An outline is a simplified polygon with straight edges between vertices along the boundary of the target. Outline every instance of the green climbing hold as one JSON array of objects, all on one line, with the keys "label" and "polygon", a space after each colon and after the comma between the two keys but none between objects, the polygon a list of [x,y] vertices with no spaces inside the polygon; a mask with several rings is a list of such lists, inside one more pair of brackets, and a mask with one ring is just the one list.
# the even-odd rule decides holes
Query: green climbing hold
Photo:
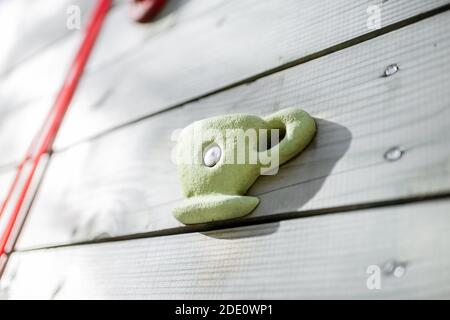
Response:
[{"label": "green climbing hold", "polygon": [[310,142],[313,138],[316,130],[315,122],[309,114],[299,108],[289,108],[263,118],[253,115],[241,114],[227,115],[205,119],[195,122],[182,130],[177,144],[176,159],[179,174],[185,199],[173,210],[175,217],[184,224],[193,224],[224,220],[241,217],[250,213],[258,205],[259,201],[258,197],[245,196],[248,190],[260,175],[272,175],[278,173],[278,167],[302,151]]}]

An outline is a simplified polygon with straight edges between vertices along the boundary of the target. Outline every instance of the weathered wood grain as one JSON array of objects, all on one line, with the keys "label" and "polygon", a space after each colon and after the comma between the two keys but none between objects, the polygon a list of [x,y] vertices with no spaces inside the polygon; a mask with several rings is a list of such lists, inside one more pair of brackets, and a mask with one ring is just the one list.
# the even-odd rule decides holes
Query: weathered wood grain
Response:
[{"label": "weathered wood grain", "polygon": [[[85,26],[94,1],[90,0],[64,1],[47,0],[31,1],[8,1],[2,2],[1,14],[10,17],[9,21],[0,19],[0,28],[2,43],[1,59],[0,64],[4,63],[8,69],[6,73],[0,74],[0,167],[11,164],[15,164],[22,159],[33,137],[41,126],[61,86],[69,66],[80,43],[82,36],[82,31],[76,30],[69,31],[66,26],[67,13],[65,9],[71,5],[77,5],[81,10],[81,28]],[[4,32],[10,33],[10,39],[7,38]],[[7,23],[17,24],[15,28]],[[14,15],[19,15],[20,19]]]},{"label": "weathered wood grain", "polygon": [[[14,180],[16,172],[16,168],[13,167],[9,168],[0,168],[0,208],[7,207],[6,198],[10,196],[9,203],[10,205],[14,200],[15,196],[10,194],[10,188]],[[0,235],[3,235],[4,228],[8,221],[9,217],[8,211],[7,209],[2,212],[0,211]],[[0,255],[0,269],[2,269],[4,262],[4,256]],[[1,276],[1,270],[0,272],[0,278]],[[1,300],[1,293],[0,298]]]},{"label": "weathered wood grain", "polygon": [[96,2],[92,0],[37,0],[33,1],[23,0],[4,0],[0,2],[0,36],[2,40],[2,49],[0,53],[0,77],[10,72],[21,64],[28,60],[33,58],[58,42],[71,35],[72,31],[67,28],[66,20],[69,16],[67,10],[71,6],[78,6],[81,14],[81,27],[83,27],[93,6]]},{"label": "weathered wood grain", "polygon": [[[132,57],[147,47],[149,43],[156,41],[160,41],[168,36],[173,39],[172,29],[181,29],[195,21],[205,24],[210,15],[214,15],[216,11],[220,11],[227,10],[228,6],[235,6],[239,3],[234,0],[230,1],[218,0],[203,1],[199,0],[174,0],[168,1],[159,14],[155,17],[151,23],[142,24],[136,23],[130,19],[128,14],[129,8],[129,0],[116,0],[114,7],[110,11],[106,19],[98,42],[87,67],[90,72],[103,72],[102,68],[108,68],[110,64],[114,65],[118,61]],[[192,34],[191,38],[195,38],[198,34]],[[434,8],[441,4],[437,4],[429,8]]]},{"label": "weathered wood grain", "polygon": [[[4,298],[15,299],[31,298],[48,299],[212,299],[302,299],[309,298],[382,299],[450,298],[450,256],[450,201],[436,201],[291,220],[274,223],[203,233],[195,233],[89,245],[14,253],[0,282],[0,291]],[[368,290],[369,266],[379,267],[380,289]]]},{"label": "weathered wood grain", "polygon": [[375,1],[332,0],[322,1],[274,0],[219,0],[209,1],[206,8],[204,0],[174,1],[173,8],[168,8],[159,21],[148,26],[135,26],[125,19],[127,7],[121,6],[109,17],[96,55],[91,63],[94,71],[83,80],[57,142],[61,147],[105,131],[146,115],[159,111],[213,91],[301,58],[321,52],[337,50],[341,43],[370,33],[367,23],[370,16],[366,10],[372,5],[379,5],[381,9],[381,26],[385,27],[450,3],[446,0],[422,0]]},{"label": "weathered wood grain", "polygon": [[[249,193],[261,197],[261,204],[248,218],[255,219],[291,211],[301,214],[308,211],[369,202],[430,195],[450,191],[450,150],[447,145],[450,138],[450,90],[450,65],[448,61],[450,54],[450,12],[432,18],[347,49],[270,76],[260,80],[154,116],[100,138],[54,154],[19,243],[21,248],[94,239],[100,237],[116,236],[174,228],[181,226],[172,216],[171,209],[181,197],[176,171],[170,159],[173,131],[203,117],[239,112],[266,114],[285,107],[300,106],[317,118],[318,133],[314,141],[303,154],[282,167],[278,175],[260,178]],[[397,161],[387,161],[383,156],[393,146],[404,152]],[[401,71],[390,77],[382,77],[385,67],[397,62]]]}]

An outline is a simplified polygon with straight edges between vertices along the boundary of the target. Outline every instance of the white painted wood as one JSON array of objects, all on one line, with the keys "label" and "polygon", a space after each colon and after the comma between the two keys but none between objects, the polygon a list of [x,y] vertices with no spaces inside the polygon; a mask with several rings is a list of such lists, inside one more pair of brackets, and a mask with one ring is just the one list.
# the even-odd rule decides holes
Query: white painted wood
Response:
[{"label": "white painted wood", "polygon": [[78,30],[73,31],[67,27],[67,21],[71,12],[73,12],[69,7],[74,6],[78,7],[80,11],[80,27],[83,28],[92,8],[96,1],[90,0],[36,0],[32,1],[26,0],[2,0],[0,3],[0,37],[2,40],[2,49],[0,52],[0,77],[7,74],[20,65],[33,58],[46,50]]},{"label": "white painted wood", "polygon": [[[255,114],[268,114],[285,107],[300,106],[317,118],[318,134],[314,141],[303,154],[282,167],[277,176],[260,178],[249,193],[261,197],[261,204],[248,218],[258,218],[293,211],[300,215],[304,212],[363,203],[431,195],[450,191],[450,150],[447,145],[450,138],[450,90],[450,38],[450,11],[375,39],[267,77],[251,84],[239,87],[155,116],[97,139],[54,155],[19,244],[21,248],[168,229],[181,226],[171,215],[171,208],[182,198],[174,166],[169,159],[174,142],[169,139],[173,131],[201,118],[217,115],[240,112]],[[386,151],[397,146],[405,153],[398,161],[387,161],[383,158]],[[382,76],[386,66],[396,62],[401,70],[389,78]],[[85,123],[79,121],[80,129]]]},{"label": "white painted wood", "polygon": [[[283,221],[275,223],[210,232],[186,234],[100,244],[41,250],[13,254],[0,283],[0,291],[4,298],[15,299],[205,299],[305,299],[313,298],[366,299],[385,299],[450,298],[450,259],[448,253],[450,249],[450,201],[429,202]],[[367,286],[369,265],[379,267],[380,290],[369,290]]]},{"label": "white painted wood", "polygon": [[380,5],[381,15],[380,27],[384,27],[447,4],[448,0],[423,0],[371,1],[333,0],[320,1],[276,0],[191,0],[187,1],[175,0],[172,8],[167,9],[156,23],[144,26],[133,25],[126,19],[128,6],[120,6],[109,17],[92,64],[93,72],[84,79],[75,97],[74,102],[56,144],[61,147],[138,118],[180,103],[303,57],[316,53],[373,31],[366,26],[370,16],[366,10],[373,5]]},{"label": "white painted wood", "polygon": [[[95,49],[89,61],[87,68],[88,72],[97,72],[102,73],[104,68],[108,68],[118,62],[134,56],[138,53],[146,48],[149,44],[167,37],[174,38],[172,29],[179,30],[196,21],[200,23],[206,24],[210,15],[215,15],[217,11],[229,10],[228,6],[235,6],[239,3],[235,0],[228,1],[220,0],[210,0],[206,1],[196,0],[174,0],[168,1],[159,14],[149,23],[142,24],[134,22],[129,16],[129,0],[116,0],[113,7],[108,14],[105,20],[104,25]],[[196,34],[192,34],[191,38],[194,38]]]}]

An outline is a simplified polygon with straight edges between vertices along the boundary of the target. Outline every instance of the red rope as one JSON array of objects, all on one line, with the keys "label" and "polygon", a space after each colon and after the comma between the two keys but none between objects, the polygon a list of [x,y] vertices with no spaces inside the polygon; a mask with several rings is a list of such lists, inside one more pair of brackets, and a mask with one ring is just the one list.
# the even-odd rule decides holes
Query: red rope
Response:
[{"label": "red rope", "polygon": [[[5,253],[6,246],[10,240],[11,233],[15,225],[18,216],[28,192],[34,175],[43,156],[50,152],[55,138],[78,84],[106,14],[111,5],[111,0],[98,0],[97,4],[87,28],[83,41],[71,66],[64,82],[56,98],[53,106],[42,128],[33,140],[23,160],[18,167],[15,177],[9,189],[5,200],[0,208],[0,225],[4,225],[3,230],[0,230],[0,259]],[[16,202],[12,206],[8,206],[9,201],[16,192],[19,194]],[[23,170],[27,163],[31,165],[30,170],[25,175]],[[10,207],[12,212],[7,212]],[[5,224],[1,219],[6,219]],[[23,173],[24,179],[20,179]],[[19,181],[25,181],[19,185]]]}]

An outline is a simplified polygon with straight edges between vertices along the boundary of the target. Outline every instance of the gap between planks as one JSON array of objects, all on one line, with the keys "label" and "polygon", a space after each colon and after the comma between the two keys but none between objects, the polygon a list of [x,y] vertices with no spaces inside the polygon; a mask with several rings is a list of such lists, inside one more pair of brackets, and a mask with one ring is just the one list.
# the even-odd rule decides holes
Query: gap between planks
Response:
[{"label": "gap between planks", "polygon": [[[371,210],[363,210],[337,216],[318,217],[300,220],[209,232],[78,247],[55,249],[13,254],[0,283],[0,295],[5,299],[72,299],[77,298],[107,299],[216,298],[267,299],[282,298],[326,298],[391,299],[444,298],[450,295],[449,258],[449,238],[448,199],[432,202]],[[375,290],[367,285],[370,276],[368,268],[379,267],[380,290]]]}]

